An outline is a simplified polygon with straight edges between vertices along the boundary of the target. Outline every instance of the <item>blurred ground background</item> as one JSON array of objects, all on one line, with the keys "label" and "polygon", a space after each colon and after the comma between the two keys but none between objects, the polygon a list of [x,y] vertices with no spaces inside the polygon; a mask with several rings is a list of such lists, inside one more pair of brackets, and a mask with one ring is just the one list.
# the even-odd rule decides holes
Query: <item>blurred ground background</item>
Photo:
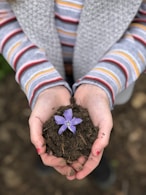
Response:
[{"label": "blurred ground background", "polygon": [[88,177],[81,181],[67,181],[64,177],[53,171],[49,174],[40,172],[37,167],[36,160],[38,157],[30,141],[29,136],[28,120],[30,112],[25,96],[17,84],[14,79],[14,74],[9,68],[5,68],[3,61],[0,61],[0,138],[0,195],[76,195],[135,195],[146,195],[146,75],[141,76],[137,83],[132,97],[130,101],[124,105],[115,107],[113,112],[114,124],[114,129],[112,133],[110,143],[106,150],[107,155],[116,171],[117,179],[114,185],[109,189],[105,191],[100,190]]}]

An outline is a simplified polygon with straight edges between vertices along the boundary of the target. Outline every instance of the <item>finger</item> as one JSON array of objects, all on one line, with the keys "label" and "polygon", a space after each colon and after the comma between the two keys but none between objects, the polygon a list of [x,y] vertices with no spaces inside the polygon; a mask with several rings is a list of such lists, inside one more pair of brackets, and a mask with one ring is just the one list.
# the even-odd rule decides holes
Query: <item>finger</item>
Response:
[{"label": "finger", "polygon": [[76,161],[72,163],[71,166],[76,172],[81,171],[83,168],[83,166],[80,162]]},{"label": "finger", "polygon": [[76,179],[76,176],[74,175],[72,176],[66,176],[67,179],[71,181]]},{"label": "finger", "polygon": [[84,156],[82,156],[78,158],[76,162],[75,160],[71,165],[72,168],[77,171],[77,172],[82,170],[83,169],[83,165],[84,165],[88,158]]},{"label": "finger", "polygon": [[111,131],[111,129],[108,129],[108,130],[104,128],[102,129],[100,129],[98,135],[97,139],[94,141],[91,151],[94,156],[98,156],[101,151],[105,148],[106,148],[109,143]]},{"label": "finger", "polygon": [[90,155],[82,170],[76,174],[76,179],[79,179],[80,180],[84,178],[92,172],[98,165],[101,159],[103,152],[102,150],[98,156],[93,156],[92,153]]},{"label": "finger", "polygon": [[[81,171],[83,169],[83,165],[84,165],[88,158],[84,156],[82,156],[78,158],[78,160],[72,163],[71,166],[76,172]],[[67,176],[67,179],[70,180],[74,180],[76,178],[74,174],[73,176]]]},{"label": "finger", "polygon": [[46,149],[45,139],[43,138],[42,133],[42,127],[43,125],[41,121],[38,117],[30,117],[29,121],[30,133],[30,138],[32,143],[35,147],[38,153],[38,154],[42,154],[45,153]]},{"label": "finger", "polygon": [[78,162],[82,165],[84,165],[88,158],[86,156],[82,156],[78,158]]},{"label": "finger", "polygon": [[110,111],[106,106],[105,113],[102,111],[103,107],[100,112],[104,114],[99,114],[97,110],[93,110],[95,111],[94,114],[91,112],[90,111],[91,116],[94,126],[98,127],[99,129],[99,133],[98,131],[97,139],[94,141],[91,152],[92,150],[93,155],[95,155],[95,156],[107,146],[109,142],[111,132],[113,125],[113,123],[112,116]]},{"label": "finger", "polygon": [[66,166],[66,162],[63,158],[59,158],[53,155],[47,154],[49,153],[43,153],[45,154],[41,154],[40,156],[44,164],[44,165],[53,167],[60,166]]},{"label": "finger", "polygon": [[75,179],[75,174],[76,174],[75,170],[71,167],[67,166],[57,166],[53,168],[62,175],[66,176],[67,178],[71,180]]}]

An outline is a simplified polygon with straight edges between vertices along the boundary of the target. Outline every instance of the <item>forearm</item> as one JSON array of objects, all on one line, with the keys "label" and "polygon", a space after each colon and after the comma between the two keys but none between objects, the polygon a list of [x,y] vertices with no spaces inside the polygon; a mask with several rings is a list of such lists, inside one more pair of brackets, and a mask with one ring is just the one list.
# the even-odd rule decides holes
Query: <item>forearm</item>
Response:
[{"label": "forearm", "polygon": [[63,79],[53,66],[48,60],[46,56],[44,51],[40,49],[31,42],[26,36],[19,25],[15,17],[15,16],[10,7],[9,4],[3,1],[4,2],[0,2],[1,29],[0,32],[0,50],[2,54],[16,73],[16,81],[20,84],[28,99],[30,105],[33,106],[39,94],[45,89],[54,86],[63,85],[69,89],[68,85]]},{"label": "forearm", "polygon": [[80,84],[87,83],[93,84],[98,86],[103,89],[107,94],[109,98],[111,106],[112,107],[113,106],[116,95],[122,91],[126,88],[132,83],[135,82],[140,75],[146,68],[146,12],[146,7],[143,3],[143,5],[139,11],[133,22],[129,27],[127,31],[124,35],[110,50],[101,60],[89,73],[79,80],[79,82],[75,84],[75,87],[79,86]]}]

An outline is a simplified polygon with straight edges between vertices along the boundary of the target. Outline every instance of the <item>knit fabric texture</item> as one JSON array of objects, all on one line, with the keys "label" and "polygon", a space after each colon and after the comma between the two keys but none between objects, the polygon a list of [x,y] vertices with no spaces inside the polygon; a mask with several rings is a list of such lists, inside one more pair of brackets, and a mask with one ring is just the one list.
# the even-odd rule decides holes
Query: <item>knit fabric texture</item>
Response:
[{"label": "knit fabric texture", "polygon": [[[121,38],[123,34],[126,30],[136,14],[143,0],[90,0],[85,0],[84,7],[82,11],[79,26],[78,25],[76,44],[74,50],[73,64],[75,81],[85,75],[89,70],[93,68],[104,54],[109,50],[111,46]],[[61,47],[56,28],[55,24],[54,13],[54,0],[13,0],[14,1],[9,1],[11,5],[22,28],[29,38],[34,43],[39,47],[45,49],[48,58],[64,78],[64,72]]]}]

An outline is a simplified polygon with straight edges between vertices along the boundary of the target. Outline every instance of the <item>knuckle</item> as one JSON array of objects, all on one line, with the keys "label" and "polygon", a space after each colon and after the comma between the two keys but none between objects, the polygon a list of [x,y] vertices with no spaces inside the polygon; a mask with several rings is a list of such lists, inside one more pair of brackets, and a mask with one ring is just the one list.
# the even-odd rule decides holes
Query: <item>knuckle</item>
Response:
[{"label": "knuckle", "polygon": [[102,140],[101,147],[102,148],[106,148],[108,146],[109,142],[108,138],[107,140],[106,138],[103,142]]},{"label": "knuckle", "polygon": [[28,120],[28,123],[30,127],[32,123],[32,117],[30,116]]},{"label": "knuckle", "polygon": [[103,144],[105,148],[106,147],[109,145],[109,140],[105,140]]},{"label": "knuckle", "polygon": [[38,143],[37,139],[30,135],[30,140],[33,145],[36,145],[37,141]]},{"label": "knuckle", "polygon": [[[42,160],[42,163],[46,166],[48,166],[48,163],[44,160]],[[49,164],[49,166],[50,166],[50,165]]]}]

